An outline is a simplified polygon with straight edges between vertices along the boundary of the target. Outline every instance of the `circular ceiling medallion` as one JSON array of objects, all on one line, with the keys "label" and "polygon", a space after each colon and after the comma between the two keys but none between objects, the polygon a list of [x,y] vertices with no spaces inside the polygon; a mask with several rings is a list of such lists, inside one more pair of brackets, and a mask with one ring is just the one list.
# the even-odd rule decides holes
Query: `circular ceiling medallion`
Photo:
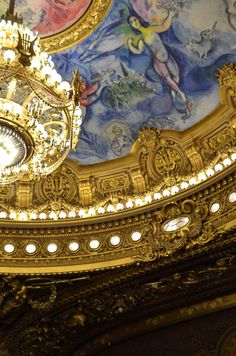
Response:
[{"label": "circular ceiling medallion", "polygon": [[[22,17],[24,24],[28,26],[32,30],[38,32],[41,39],[41,44],[46,52],[54,52],[69,47],[87,37],[102,21],[108,10],[112,0],[54,0],[50,1],[46,0],[24,0],[24,2],[16,0],[15,10],[19,17]],[[1,0],[0,1],[2,11],[7,9],[7,4]]]}]

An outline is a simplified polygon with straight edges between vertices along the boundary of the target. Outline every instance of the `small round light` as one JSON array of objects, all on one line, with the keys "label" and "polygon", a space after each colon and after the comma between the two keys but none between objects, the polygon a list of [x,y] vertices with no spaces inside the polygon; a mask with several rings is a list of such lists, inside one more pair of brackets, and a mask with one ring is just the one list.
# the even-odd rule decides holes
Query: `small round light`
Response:
[{"label": "small round light", "polygon": [[59,86],[60,90],[64,91],[68,91],[70,88],[70,84],[68,82],[64,81],[62,81]]},{"label": "small round light", "polygon": [[70,218],[75,218],[76,214],[74,211],[70,211],[68,215],[69,215]]},{"label": "small round light", "polygon": [[44,213],[40,213],[39,215],[39,219],[44,220],[46,219],[46,214]]},{"label": "small round light", "polygon": [[51,76],[53,70],[52,69],[49,65],[45,65],[41,70],[41,75],[46,77],[47,76]]},{"label": "small round light", "polygon": [[202,181],[206,180],[207,178],[205,172],[200,172],[198,175],[199,180]]},{"label": "small round light", "polygon": [[225,167],[230,166],[231,165],[231,161],[230,158],[227,158],[223,160],[223,163]]},{"label": "small round light", "polygon": [[30,215],[30,219],[32,220],[36,220],[37,218],[37,214],[35,212],[31,212]]},{"label": "small round light", "polygon": [[68,244],[70,245],[68,246],[70,251],[72,252],[76,252],[79,248],[79,243],[74,241]]},{"label": "small round light", "polygon": [[137,206],[141,206],[142,204],[142,200],[139,198],[135,200],[136,207]]},{"label": "small round light", "polygon": [[216,164],[214,168],[216,172],[218,172],[222,170],[223,168],[222,164],[218,164],[220,163]]},{"label": "small round light", "polygon": [[7,213],[3,211],[4,212],[0,212],[0,217],[1,219],[5,219],[7,217]]},{"label": "small round light", "polygon": [[61,211],[59,214],[59,218],[62,219],[66,218],[67,215],[66,214],[64,211]]},{"label": "small round light", "polygon": [[229,196],[229,198],[228,198],[230,203],[235,203],[236,201],[236,192],[232,192]]},{"label": "small round light", "polygon": [[104,207],[99,207],[97,211],[98,211],[98,214],[104,214],[105,212],[105,211]]},{"label": "small round light", "polygon": [[107,207],[107,212],[114,212],[115,209],[113,205],[111,204],[110,203]]},{"label": "small round light", "polygon": [[157,200],[161,199],[161,194],[157,192],[155,193],[154,194],[154,199]]},{"label": "small round light", "polygon": [[4,251],[7,253],[13,253],[15,249],[14,245],[9,243],[7,244],[5,244],[4,247]]},{"label": "small round light", "polygon": [[145,196],[145,202],[147,203],[151,203],[152,201],[152,197],[150,195],[146,195],[148,196]]},{"label": "small round light", "polygon": [[231,154],[231,158],[234,162],[236,159],[236,153],[235,152]]},{"label": "small round light", "polygon": [[212,168],[209,168],[206,172],[207,176],[211,177],[212,176],[213,176],[215,172],[214,171]]},{"label": "small round light", "polygon": [[35,58],[31,60],[31,68],[35,69],[39,69],[41,66],[41,62],[36,58]]},{"label": "small round light", "polygon": [[126,208],[130,209],[131,208],[133,207],[133,202],[130,200],[126,202]]},{"label": "small round light", "polygon": [[57,214],[53,211],[51,213],[50,211],[49,218],[54,220],[55,219],[57,218]]},{"label": "small round light", "polygon": [[15,52],[14,51],[9,49],[10,50],[6,50],[4,53],[4,59],[10,62],[14,61],[14,60],[16,56]]},{"label": "small round light", "polygon": [[20,215],[20,220],[27,220],[27,214],[25,212],[21,212]]},{"label": "small round light", "polygon": [[183,189],[187,189],[189,184],[186,182],[181,182],[180,186],[182,190]]},{"label": "small round light", "polygon": [[217,203],[213,203],[210,208],[210,212],[214,214],[214,213],[218,212],[220,208],[220,204],[216,202]]},{"label": "small round light", "polygon": [[122,203],[118,203],[116,207],[118,211],[119,210],[123,210],[124,206]]},{"label": "small round light", "polygon": [[141,238],[141,233],[137,231],[133,232],[131,235],[131,239],[134,241],[139,241]]},{"label": "small round light", "polygon": [[80,215],[78,216],[82,218],[86,216],[86,212],[82,209],[80,209],[78,214]]},{"label": "small round light", "polygon": [[175,194],[179,192],[179,188],[177,186],[173,186],[171,189],[171,194]]},{"label": "small round light", "polygon": [[100,246],[100,242],[97,240],[91,240],[89,244],[90,248],[92,249],[96,249]]},{"label": "small round light", "polygon": [[116,246],[120,244],[121,238],[118,236],[112,236],[110,239],[110,241],[111,245]]},{"label": "small round light", "polygon": [[57,244],[53,243],[49,243],[51,244],[48,244],[47,249],[49,253],[55,253],[56,252],[58,248]]},{"label": "small round light", "polygon": [[15,218],[16,220],[16,216],[17,216],[15,212],[11,212],[9,216],[9,218],[14,220]]},{"label": "small round light", "polygon": [[195,177],[191,177],[193,178],[190,178],[189,183],[190,185],[194,185],[197,184],[197,181]]},{"label": "small round light", "polygon": [[35,252],[37,248],[35,244],[31,243],[29,245],[28,243],[25,249],[27,253],[31,254],[35,253]]},{"label": "small round light", "polygon": [[167,189],[165,189],[162,193],[164,197],[168,197],[170,195],[170,191]]},{"label": "small round light", "polygon": [[93,208],[89,208],[88,213],[90,216],[95,216],[96,214],[95,209]]}]

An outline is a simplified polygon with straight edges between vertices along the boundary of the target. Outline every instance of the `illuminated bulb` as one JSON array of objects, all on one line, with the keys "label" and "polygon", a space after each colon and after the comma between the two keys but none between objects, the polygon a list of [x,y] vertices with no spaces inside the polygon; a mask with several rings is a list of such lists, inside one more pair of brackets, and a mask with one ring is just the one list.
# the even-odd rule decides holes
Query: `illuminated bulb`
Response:
[{"label": "illuminated bulb", "polygon": [[4,58],[5,60],[10,62],[14,61],[14,60],[16,56],[15,52],[14,51],[9,49],[8,51],[7,49],[4,53]]},{"label": "illuminated bulb", "polygon": [[39,217],[41,220],[45,220],[46,218],[46,214],[45,213],[41,213],[40,212]]},{"label": "illuminated bulb", "polygon": [[193,178],[190,178],[189,183],[190,185],[194,185],[197,184],[197,181],[195,177],[191,177]]},{"label": "illuminated bulb", "polygon": [[49,65],[45,65],[41,70],[41,75],[45,77],[49,77],[52,73],[53,70],[52,69]]},{"label": "illuminated bulb", "polygon": [[211,213],[217,213],[215,212],[219,211],[220,207],[220,204],[218,203],[213,203],[210,208]]},{"label": "illuminated bulb", "polygon": [[74,113],[74,116],[76,116],[80,117],[82,115],[82,111],[80,107],[81,106],[77,106]]},{"label": "illuminated bulb", "polygon": [[32,244],[27,244],[26,248],[25,249],[27,253],[32,254],[36,251],[37,247],[36,249],[36,245],[31,243]]},{"label": "illuminated bulb", "polygon": [[7,253],[13,253],[15,249],[14,245],[9,243],[10,244],[5,244],[4,247],[4,251]]},{"label": "illuminated bulb", "polygon": [[170,191],[167,189],[165,189],[162,193],[164,197],[168,197],[170,195]]},{"label": "illuminated bulb", "polygon": [[53,69],[51,75],[50,81],[53,83],[59,83],[57,84],[61,83],[62,79],[61,75],[58,73],[57,72],[55,69]]},{"label": "illuminated bulb", "polygon": [[62,210],[59,214],[59,218],[63,219],[66,218],[66,213],[63,211]]},{"label": "illuminated bulb", "polygon": [[111,204],[110,203],[107,207],[107,212],[114,212],[115,209],[113,205]]},{"label": "illuminated bulb", "polygon": [[10,219],[15,219],[16,217],[17,216],[15,212],[11,212],[9,216]]},{"label": "illuminated bulb", "polygon": [[216,164],[214,168],[215,168],[215,171],[219,172],[220,171],[224,168],[223,167],[222,165],[218,163],[219,164]]},{"label": "illuminated bulb", "polygon": [[56,219],[57,218],[57,214],[54,212],[50,212],[49,217],[51,219]]},{"label": "illuminated bulb", "polygon": [[98,240],[91,240],[89,244],[90,248],[93,249],[97,249],[99,247],[100,243]]},{"label": "illuminated bulb", "polygon": [[147,203],[151,203],[152,201],[152,197],[149,195],[145,197],[145,202]]},{"label": "illuminated bulb", "polygon": [[84,210],[83,209],[79,210],[79,211],[78,215],[79,213],[79,217],[81,217],[81,218],[86,216],[86,214]]},{"label": "illuminated bulb", "polygon": [[60,90],[65,91],[69,91],[70,89],[70,84],[68,82],[64,81],[62,81],[59,86]]},{"label": "illuminated bulb", "polygon": [[231,160],[228,158],[227,158],[223,160],[223,163],[225,167],[229,166],[231,164]]},{"label": "illuminated bulb", "polygon": [[30,219],[33,220],[37,219],[37,214],[35,212],[31,212],[30,215]]},{"label": "illuminated bulb", "polygon": [[4,111],[9,112],[12,110],[12,105],[8,102],[7,102],[3,104],[3,109]]},{"label": "illuminated bulb", "polygon": [[133,232],[131,235],[131,239],[134,241],[139,241],[141,238],[141,233],[137,231]]},{"label": "illuminated bulb", "polygon": [[41,63],[37,58],[33,58],[35,59],[32,59],[31,64],[31,68],[34,69],[40,69],[41,65]]},{"label": "illuminated bulb", "polygon": [[47,247],[48,252],[51,253],[55,253],[56,252],[58,248],[57,244],[53,243],[50,243]]},{"label": "illuminated bulb", "polygon": [[206,172],[207,176],[211,177],[212,176],[213,176],[215,172],[214,171],[212,168],[209,168]]},{"label": "illuminated bulb", "polygon": [[235,203],[236,201],[236,192],[232,192],[229,196],[229,202],[231,203]]},{"label": "illuminated bulb", "polygon": [[69,243],[69,247],[68,245],[70,251],[72,252],[76,252],[79,248],[79,246],[78,242],[72,241],[74,242]]},{"label": "illuminated bulb", "polygon": [[106,212],[105,211],[104,207],[99,207],[97,211],[98,211],[98,214],[102,214]]},{"label": "illuminated bulb", "polygon": [[91,217],[92,216],[96,215],[95,209],[93,208],[89,208],[88,213]]},{"label": "illuminated bulb", "polygon": [[0,218],[5,219],[7,217],[7,213],[5,212],[0,212]]},{"label": "illuminated bulb", "polygon": [[141,206],[142,204],[142,200],[139,198],[135,200],[135,204],[138,206]]},{"label": "illuminated bulb", "polygon": [[27,214],[25,212],[21,212],[20,215],[20,220],[27,220]]},{"label": "illuminated bulb", "polygon": [[110,241],[111,245],[115,246],[119,245],[119,244],[121,240],[122,239],[118,236],[112,236],[110,239]]},{"label": "illuminated bulb", "polygon": [[182,182],[180,185],[181,189],[187,189],[189,184],[186,182]]},{"label": "illuminated bulb", "polygon": [[71,218],[75,218],[76,214],[74,211],[70,211],[69,214],[70,219]]},{"label": "illuminated bulb", "polygon": [[155,194],[154,192],[154,199],[157,200],[161,199],[161,194],[156,192]]},{"label": "illuminated bulb", "polygon": [[179,192],[179,188],[177,186],[173,186],[171,189],[171,193],[174,194],[178,193]]},{"label": "illuminated bulb", "polygon": [[123,210],[124,206],[122,203],[118,203],[117,206],[117,210]]},{"label": "illuminated bulb", "polygon": [[231,158],[234,162],[236,159],[236,153],[232,153],[231,156]]},{"label": "illuminated bulb", "polygon": [[128,208],[128,209],[133,207],[133,202],[130,200],[126,202],[126,208]]},{"label": "illuminated bulb", "polygon": [[207,178],[205,173],[204,172],[200,172],[198,175],[199,180],[202,181],[206,180]]}]

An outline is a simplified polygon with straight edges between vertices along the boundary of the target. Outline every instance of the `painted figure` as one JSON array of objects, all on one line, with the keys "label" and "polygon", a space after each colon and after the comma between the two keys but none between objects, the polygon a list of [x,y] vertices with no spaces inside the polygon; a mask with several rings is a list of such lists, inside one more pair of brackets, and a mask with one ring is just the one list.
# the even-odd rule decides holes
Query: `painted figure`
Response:
[{"label": "painted figure", "polygon": [[208,57],[209,52],[211,52],[213,45],[215,37],[215,28],[217,24],[217,22],[215,22],[212,28],[211,28],[201,31],[200,35],[201,39],[197,40],[193,38],[188,41],[186,48],[193,53],[197,54],[200,58],[201,59],[207,59]]},{"label": "painted figure", "polygon": [[190,117],[191,109],[191,104],[185,94],[180,88],[178,84],[179,82],[179,69],[175,60],[165,47],[159,35],[159,33],[166,31],[170,28],[173,18],[176,14],[176,10],[168,10],[168,16],[165,7],[164,10],[158,16],[160,17],[155,16],[155,20],[159,21],[157,24],[144,27],[136,16],[132,16],[129,18],[129,22],[132,27],[140,32],[140,35],[136,41],[132,38],[128,38],[127,44],[130,50],[135,54],[141,54],[147,46],[152,54],[153,62],[153,68],[166,84],[170,87],[174,105],[178,111],[184,114],[183,119],[186,119]]},{"label": "painted figure", "polygon": [[61,30],[67,25],[74,22],[82,16],[90,5],[91,0],[44,0],[40,1],[36,1],[32,4],[33,8],[33,11],[40,14],[40,23],[36,25],[32,30],[37,31],[41,34],[50,33],[55,33]]}]

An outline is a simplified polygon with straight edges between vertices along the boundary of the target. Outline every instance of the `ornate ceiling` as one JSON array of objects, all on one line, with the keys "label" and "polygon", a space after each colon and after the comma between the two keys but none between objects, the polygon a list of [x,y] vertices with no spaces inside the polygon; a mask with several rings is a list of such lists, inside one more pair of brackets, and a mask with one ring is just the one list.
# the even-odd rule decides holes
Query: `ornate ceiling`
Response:
[{"label": "ornate ceiling", "polygon": [[[52,56],[57,68],[65,80],[71,80],[72,71],[78,68],[85,82],[81,103],[84,117],[78,146],[55,172],[38,180],[23,180],[0,187],[0,354],[5,355],[36,355],[39,349],[46,355],[92,355],[126,338],[192,318],[235,306],[236,146],[236,65],[236,12],[233,1],[227,0],[136,0],[90,0],[86,1],[44,0],[38,1],[16,0],[17,11],[31,27],[39,31],[42,45]],[[234,323],[221,317],[221,322],[207,350],[213,352],[223,347],[223,339],[217,344],[219,337]],[[9,2],[1,0],[0,9],[3,14]]]}]

